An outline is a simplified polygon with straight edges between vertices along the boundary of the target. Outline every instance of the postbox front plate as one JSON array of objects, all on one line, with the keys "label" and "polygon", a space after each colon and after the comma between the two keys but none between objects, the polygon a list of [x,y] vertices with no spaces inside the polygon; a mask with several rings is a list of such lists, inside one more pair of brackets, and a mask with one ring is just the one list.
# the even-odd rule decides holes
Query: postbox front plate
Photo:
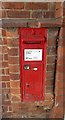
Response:
[{"label": "postbox front plate", "polygon": [[[42,78],[43,72],[42,74],[43,69],[42,71],[43,67],[42,69],[42,63],[41,65],[39,64],[30,64],[29,69],[25,70],[24,71],[24,76],[25,84],[25,88],[24,92],[25,96],[24,99],[27,100],[27,99],[34,100],[41,100],[42,96],[42,88],[43,90],[42,82]],[[41,72],[40,73],[40,71],[41,71]]]},{"label": "postbox front plate", "polygon": [[20,35],[20,72],[21,86],[21,90],[22,100],[25,101],[35,101],[44,100],[44,87],[45,73],[46,67],[45,69],[46,55],[46,43],[44,39],[46,36],[46,29],[44,28],[36,29],[38,28],[21,28],[20,31],[21,35],[20,33],[21,37]]}]

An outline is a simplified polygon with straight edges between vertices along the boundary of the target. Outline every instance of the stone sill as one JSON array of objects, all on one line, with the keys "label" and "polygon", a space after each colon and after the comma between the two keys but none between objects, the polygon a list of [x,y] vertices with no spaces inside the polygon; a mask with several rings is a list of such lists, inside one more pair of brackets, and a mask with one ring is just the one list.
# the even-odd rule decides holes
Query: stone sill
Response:
[{"label": "stone sill", "polygon": [[58,27],[62,27],[63,26],[63,22],[62,19],[53,19],[55,20],[51,19],[47,19],[45,20],[46,19],[42,20],[37,19],[39,20],[35,19],[21,19],[17,18],[19,19],[15,18],[10,18],[12,19],[4,19],[0,20],[0,27],[34,27],[32,28],[36,27],[34,28],[47,27],[53,27],[51,28]]}]

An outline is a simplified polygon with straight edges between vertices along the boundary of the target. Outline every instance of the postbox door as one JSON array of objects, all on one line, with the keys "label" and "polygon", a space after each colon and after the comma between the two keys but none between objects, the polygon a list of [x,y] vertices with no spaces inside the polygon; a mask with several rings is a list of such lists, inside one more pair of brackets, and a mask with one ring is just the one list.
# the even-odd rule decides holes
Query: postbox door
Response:
[{"label": "postbox door", "polygon": [[33,63],[28,65],[29,69],[26,70],[25,68],[24,73],[24,87],[25,85],[24,94],[24,98],[25,100],[30,99],[27,101],[32,100],[41,100],[43,95],[42,94],[42,88],[43,90],[42,84],[43,86],[42,81],[43,83],[42,76],[43,68],[42,64],[37,63],[39,64]]}]

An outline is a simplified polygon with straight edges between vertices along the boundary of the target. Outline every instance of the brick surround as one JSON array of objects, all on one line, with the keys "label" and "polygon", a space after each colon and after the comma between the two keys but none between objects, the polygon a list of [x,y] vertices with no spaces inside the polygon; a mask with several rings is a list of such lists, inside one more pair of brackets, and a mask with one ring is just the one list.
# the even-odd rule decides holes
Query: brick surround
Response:
[{"label": "brick surround", "polygon": [[[63,34],[64,28],[63,20],[62,16],[65,16],[63,9],[64,11],[65,9],[65,3],[60,2],[58,3],[46,2],[40,3],[28,2],[30,3],[21,2],[15,3],[17,2],[2,2],[1,4],[1,8],[0,12],[2,16],[1,15],[2,21],[2,29],[0,26],[0,66],[2,62],[2,66],[0,70],[0,75],[1,73],[0,80],[2,76],[2,117],[5,118],[50,118],[63,118],[63,77],[64,70],[63,67],[63,60],[65,60],[64,52],[65,50],[65,43],[63,40],[63,39],[65,35]],[[45,88],[45,97],[44,101],[38,102],[26,102],[28,103],[21,102],[20,83],[20,62],[19,37],[19,28],[21,27],[31,27],[36,28],[45,27],[48,29],[47,34],[47,52],[46,61],[46,69]],[[55,90],[54,87],[54,76],[55,68],[56,48],[56,41],[58,34],[59,28],[60,28],[58,44],[57,57],[56,75],[55,80]]]}]

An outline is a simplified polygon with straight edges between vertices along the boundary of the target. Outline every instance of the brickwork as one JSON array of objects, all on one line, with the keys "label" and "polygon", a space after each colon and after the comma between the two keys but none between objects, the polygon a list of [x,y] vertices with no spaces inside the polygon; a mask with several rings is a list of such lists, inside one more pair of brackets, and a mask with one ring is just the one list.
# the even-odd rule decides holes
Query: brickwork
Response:
[{"label": "brickwork", "polygon": [[[64,86],[63,88],[64,80],[64,75],[63,77],[64,73],[63,63],[64,55],[63,57],[64,50],[63,37],[62,38],[63,34],[63,31],[62,33],[63,29],[63,27],[60,31],[59,40],[58,53],[57,65],[56,69],[57,73],[56,71],[56,77],[55,90],[55,108],[54,106],[52,117],[55,118],[55,117],[58,118],[62,118],[63,117],[64,107],[64,103],[63,105],[64,99],[63,94],[63,90]],[[61,41],[62,41],[62,42],[61,43]],[[60,114],[60,115],[59,116],[59,114]]]},{"label": "brickwork", "polygon": [[[65,15],[65,3],[64,1],[63,8],[63,17],[64,15],[63,20],[64,25],[63,32],[63,37],[62,35],[64,42],[63,40],[63,70],[65,70],[65,54],[64,56],[65,48],[65,39],[64,41],[65,38],[65,33],[64,35],[65,31],[65,19],[64,21],[65,17],[64,19]],[[63,90],[64,94],[64,115],[65,113],[65,92]],[[65,82],[64,80],[63,88],[65,89]],[[65,75],[63,73],[63,78],[65,78]]]},{"label": "brickwork", "polygon": [[[62,14],[62,10],[61,10],[60,15],[59,17],[58,14],[58,9],[61,9],[62,9],[62,4],[63,3],[59,3],[59,5],[51,2],[51,3],[27,3],[20,3],[12,2],[10,3],[6,2],[2,2],[2,15],[3,21],[2,19],[3,27],[0,31],[2,31],[2,35],[0,39],[0,43],[2,44],[2,43],[4,44],[0,46],[0,52],[2,48],[2,54],[0,54],[0,56],[2,63],[2,88],[3,100],[2,98],[3,104],[2,103],[3,111],[3,118],[11,118],[9,117],[16,118],[30,117],[28,118],[37,117],[35,118],[39,117],[46,118],[51,117],[58,118],[58,117],[62,118],[63,116],[63,100],[62,96],[63,92],[63,64],[62,60],[63,54],[63,40],[62,36],[63,32],[63,28],[60,29],[60,34],[58,52],[58,56],[56,73],[55,94],[55,99],[54,96],[54,90],[53,92],[54,84],[54,74],[55,68],[56,48],[56,40],[58,33],[59,28],[62,24],[62,19],[61,21]],[[20,46],[19,39],[19,27],[37,27],[35,28],[43,27],[47,27],[48,31],[47,32],[47,48],[46,65],[46,69],[45,88],[45,97],[44,101],[36,102],[32,103],[32,102],[27,103],[21,102],[20,83],[20,55],[19,44]],[[60,113],[60,117],[59,115],[58,113]],[[59,104],[62,103],[61,105]],[[60,109],[61,107],[61,111]]]},{"label": "brickwork", "polygon": [[[62,118],[63,117],[64,109],[64,96],[63,98],[64,90],[64,51],[65,47],[63,46],[65,46],[64,37],[64,28],[63,26],[60,30],[60,32],[58,42],[58,46],[57,57],[58,55],[57,61],[56,72],[56,76],[55,91],[55,106],[52,111],[52,116],[51,114],[52,118]],[[63,16],[62,15],[65,13],[63,11],[62,13],[63,9],[62,8],[62,12],[61,10],[62,4],[64,5],[64,3],[61,3],[63,4],[59,3],[57,4],[56,5],[56,11],[57,19],[61,19],[59,18]]]}]

